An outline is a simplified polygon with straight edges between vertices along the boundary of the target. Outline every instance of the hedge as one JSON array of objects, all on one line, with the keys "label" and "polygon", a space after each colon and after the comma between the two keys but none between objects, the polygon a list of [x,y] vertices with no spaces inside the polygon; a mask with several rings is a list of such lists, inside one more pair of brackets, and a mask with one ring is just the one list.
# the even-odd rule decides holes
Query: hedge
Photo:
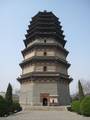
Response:
[{"label": "hedge", "polygon": [[2,117],[3,116],[7,116],[9,113],[9,105],[7,101],[3,98],[0,96],[0,116]]},{"label": "hedge", "polygon": [[12,104],[10,103],[2,97],[0,95],[0,117],[2,117],[7,116],[16,112],[18,112],[22,110],[22,108],[21,108],[19,103],[15,103],[13,102]]},{"label": "hedge", "polygon": [[71,110],[69,111],[73,111],[77,113],[81,114],[85,116],[90,116],[90,96],[88,96],[84,97],[84,98],[80,100],[76,100],[71,103]]},{"label": "hedge", "polygon": [[13,113],[21,111],[22,109],[19,103],[13,102],[12,107],[11,105],[12,109],[11,110]]},{"label": "hedge", "polygon": [[80,106],[80,110],[81,114],[86,116],[90,116],[90,96],[86,96],[81,102]]},{"label": "hedge", "polygon": [[80,101],[78,100],[76,100],[72,102],[71,106],[71,110],[75,112],[80,113]]}]

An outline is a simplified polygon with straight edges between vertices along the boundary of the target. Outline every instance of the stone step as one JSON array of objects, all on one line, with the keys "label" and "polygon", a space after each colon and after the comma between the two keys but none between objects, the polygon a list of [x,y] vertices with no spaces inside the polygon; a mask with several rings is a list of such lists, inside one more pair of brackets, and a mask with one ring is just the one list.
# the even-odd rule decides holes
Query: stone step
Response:
[{"label": "stone step", "polygon": [[67,106],[27,106],[23,109],[26,110],[31,110],[29,111],[38,110],[41,111],[39,110],[44,111],[67,111]]}]

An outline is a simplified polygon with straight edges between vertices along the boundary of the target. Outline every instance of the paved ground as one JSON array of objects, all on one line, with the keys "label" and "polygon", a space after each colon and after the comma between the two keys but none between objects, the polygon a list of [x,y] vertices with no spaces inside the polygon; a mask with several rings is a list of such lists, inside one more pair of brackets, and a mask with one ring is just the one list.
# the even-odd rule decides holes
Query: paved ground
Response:
[{"label": "paved ground", "polygon": [[22,111],[22,112],[15,114],[5,118],[0,118],[0,120],[90,120],[90,117],[84,117],[80,115],[78,115],[74,113],[66,111]]}]

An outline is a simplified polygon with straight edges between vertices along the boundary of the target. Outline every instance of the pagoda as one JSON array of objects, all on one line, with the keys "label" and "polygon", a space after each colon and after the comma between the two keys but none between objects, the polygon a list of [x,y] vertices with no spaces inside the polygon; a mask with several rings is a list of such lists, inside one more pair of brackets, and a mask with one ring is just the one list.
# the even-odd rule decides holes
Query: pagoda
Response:
[{"label": "pagoda", "polygon": [[51,12],[43,11],[45,12],[38,12],[33,18],[32,16],[32,20],[28,26],[27,34],[25,34],[25,38],[26,37],[24,41],[25,47],[26,48],[22,50],[23,59],[24,59],[20,64],[21,70],[22,68],[22,73],[20,77],[18,77],[18,81],[19,81],[21,85],[20,98],[20,102],[22,106],[27,106],[25,105],[32,106],[52,106],[69,105],[71,100],[70,101],[69,84],[72,80],[73,79],[69,77],[68,73],[68,69],[70,66],[71,65],[67,62],[66,58],[69,52],[65,49],[66,40],[65,39],[64,40],[65,36],[63,33],[62,26],[60,25],[59,18],[58,18]]}]

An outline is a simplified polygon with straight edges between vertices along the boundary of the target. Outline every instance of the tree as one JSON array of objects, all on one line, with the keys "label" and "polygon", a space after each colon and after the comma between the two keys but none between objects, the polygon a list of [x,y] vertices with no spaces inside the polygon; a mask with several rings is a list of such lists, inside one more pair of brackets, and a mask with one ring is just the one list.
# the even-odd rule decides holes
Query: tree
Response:
[{"label": "tree", "polygon": [[5,98],[11,105],[13,101],[12,96],[12,87],[10,83],[9,82],[7,89],[5,96]]},{"label": "tree", "polygon": [[82,83],[85,95],[90,95],[90,81],[88,80],[83,80]]},{"label": "tree", "polygon": [[9,105],[7,101],[5,100],[6,99],[1,96],[0,97],[0,117],[3,117],[9,115]]},{"label": "tree", "polygon": [[79,95],[79,99],[82,99],[84,96],[83,88],[81,83],[79,79],[78,83]]}]

